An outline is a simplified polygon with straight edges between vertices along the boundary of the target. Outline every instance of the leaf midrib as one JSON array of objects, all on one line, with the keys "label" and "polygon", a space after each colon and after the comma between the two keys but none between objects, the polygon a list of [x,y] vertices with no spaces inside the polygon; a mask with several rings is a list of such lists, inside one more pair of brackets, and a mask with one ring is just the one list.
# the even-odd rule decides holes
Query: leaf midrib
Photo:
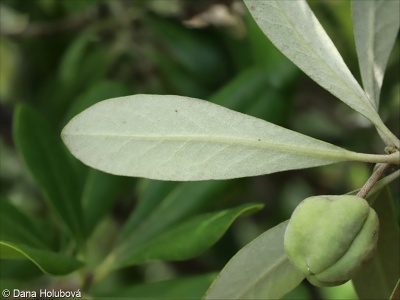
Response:
[{"label": "leaf midrib", "polygon": [[242,291],[244,292],[236,299],[243,299],[242,297],[246,295],[247,294],[249,290],[251,290],[262,281],[265,277],[269,276],[268,273],[272,272],[272,271],[277,269],[287,261],[287,257],[285,256],[280,259],[273,265],[269,268],[268,268],[259,276],[258,276],[256,280],[252,281],[253,285],[250,285]]},{"label": "leaf midrib", "polygon": [[[126,144],[135,141],[155,141],[162,142],[166,141],[185,142],[187,143],[192,142],[208,142],[218,144],[226,144],[232,146],[238,145],[241,146],[247,146],[251,148],[258,148],[264,150],[273,150],[281,152],[298,154],[300,153],[306,156],[320,157],[327,158],[331,158],[343,160],[348,158],[352,152],[327,143],[322,141],[316,140],[319,145],[332,147],[332,150],[326,149],[318,149],[317,153],[315,148],[309,148],[295,143],[291,144],[283,144],[267,142],[263,139],[254,138],[254,140],[249,138],[241,138],[204,135],[127,135],[119,134],[115,135],[103,134],[72,134],[69,136],[78,137],[91,137],[113,139],[124,139],[128,140]],[[312,137],[306,137],[308,138],[314,140]],[[70,134],[66,134],[67,137]]]},{"label": "leaf midrib", "polygon": [[[351,88],[349,84],[341,78],[339,74],[328,64],[321,57],[315,50],[314,52],[314,48],[310,47],[306,40],[303,36],[296,28],[290,18],[286,15],[279,2],[275,0],[275,2],[281,13],[285,18],[287,21],[291,26],[296,35],[303,41],[303,45],[307,47],[310,52],[314,53],[315,57],[319,59],[320,62],[327,67],[331,74],[333,74],[339,81],[340,82],[344,83],[344,85],[349,93],[354,95],[357,102],[363,106],[362,104],[368,103],[368,104],[372,105],[371,101],[366,101],[366,102],[358,96],[353,88]],[[372,118],[373,115],[375,117],[375,110],[373,109],[369,109],[369,114],[365,116],[369,119],[374,123],[375,123],[375,119],[376,118]],[[345,102],[347,105],[352,106],[347,103]],[[342,99],[340,99],[340,100],[344,102]],[[345,63],[345,67],[347,67],[346,65]],[[369,106],[365,106],[363,107],[367,107]]]}]

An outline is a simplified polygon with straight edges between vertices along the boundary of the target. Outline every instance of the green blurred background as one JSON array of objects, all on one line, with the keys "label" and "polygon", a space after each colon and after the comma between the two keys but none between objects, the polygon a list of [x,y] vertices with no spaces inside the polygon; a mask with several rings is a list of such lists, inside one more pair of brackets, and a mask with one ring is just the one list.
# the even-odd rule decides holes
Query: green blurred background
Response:
[{"label": "green blurred background", "polygon": [[[260,31],[240,1],[222,0],[181,1],[177,0],[1,0],[0,5],[1,38],[0,43],[1,196],[28,215],[54,221],[54,217],[17,152],[12,135],[13,110],[18,103],[26,103],[47,120],[58,139],[61,129],[73,116],[96,102],[114,97],[143,93],[154,94],[173,94],[205,99],[351,150],[368,153],[383,153],[383,145],[373,127],[363,118],[318,86],[281,55]],[[104,295],[113,288],[219,271],[240,248],[269,228],[288,218],[298,203],[306,197],[319,194],[343,194],[361,187],[372,171],[373,165],[358,163],[346,163],[317,168],[228,181],[213,182],[211,188],[204,185],[211,183],[177,183],[185,188],[184,201],[190,202],[192,195],[198,190],[205,191],[201,203],[187,210],[187,215],[230,207],[243,203],[256,202],[263,203],[266,207],[256,214],[237,220],[220,241],[210,250],[196,258],[181,262],[163,262],[124,268],[108,277],[101,285],[93,287],[93,294]],[[91,259],[94,266],[106,254],[115,235],[119,232],[138,202],[155,183],[150,180],[119,178],[110,175],[104,180],[117,182],[113,196],[103,206],[90,239]],[[353,37],[349,1],[309,1],[313,10],[337,47],[356,78],[360,79]],[[386,124],[399,137],[399,107],[400,103],[399,66],[399,42],[397,41],[388,65],[382,92],[380,113]],[[1,260],[0,280],[28,289],[49,284],[75,284],[76,276],[53,279],[41,275],[33,265],[25,264],[18,266]],[[305,283],[288,295],[287,299],[351,299],[355,297],[351,284],[329,289],[316,289]],[[90,171],[85,167],[75,162],[80,171],[79,181],[85,182]],[[398,212],[399,188],[391,185],[396,207]],[[56,225],[50,232],[57,238],[58,230]]]}]

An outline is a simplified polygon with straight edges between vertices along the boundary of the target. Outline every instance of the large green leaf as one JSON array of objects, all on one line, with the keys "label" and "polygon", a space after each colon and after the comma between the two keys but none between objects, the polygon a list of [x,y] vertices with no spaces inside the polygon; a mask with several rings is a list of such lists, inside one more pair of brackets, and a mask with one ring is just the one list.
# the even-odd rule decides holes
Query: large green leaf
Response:
[{"label": "large green leaf", "polygon": [[138,205],[124,227],[117,242],[118,245],[131,244],[131,248],[136,248],[139,244],[148,239],[153,237],[163,231],[167,230],[170,226],[175,224],[183,218],[194,213],[219,196],[228,188],[235,183],[227,181],[212,181],[181,183],[176,184],[169,182],[163,182],[151,181],[146,192],[140,200]]},{"label": "large green leaf", "polygon": [[388,60],[396,39],[400,24],[400,1],[390,1],[381,0],[377,1],[352,1],[352,13],[354,28],[354,33],[363,86],[370,98],[374,100],[375,107],[378,107],[383,78]]},{"label": "large green leaf", "polygon": [[95,105],[73,118],[62,131],[62,139],[73,155],[89,166],[112,174],[166,180],[178,180],[182,181],[214,179],[225,179],[266,174],[287,170],[306,168],[351,160],[374,162],[380,162],[387,157],[390,162],[397,163],[397,154],[380,156],[355,153],[341,148],[286,129],[259,119],[245,115],[205,101],[181,96],[141,95],[128,96],[104,101]]},{"label": "large green leaf", "polygon": [[94,295],[99,298],[106,296],[110,298],[139,299],[200,299],[206,291],[208,287],[216,276],[215,272],[210,274],[172,279],[163,281],[153,282],[140,284],[125,288],[120,288],[114,291],[112,291],[106,294],[99,293]]},{"label": "large green leaf", "polygon": [[322,27],[305,0],[290,1],[268,0],[244,0],[250,12],[261,29],[280,51],[284,54],[311,78],[346,104],[363,115],[376,125],[380,134],[385,140],[387,144],[400,146],[400,142],[385,126],[377,113],[374,101],[367,96],[351,73],[331,40]]},{"label": "large green leaf", "polygon": [[38,249],[33,247],[18,243],[2,240],[0,243],[0,259],[17,259],[30,260],[36,265],[44,272],[53,275],[65,275],[70,273],[78,269],[82,266],[82,263],[72,257],[50,251],[46,250]]},{"label": "large green leaf", "polygon": [[207,292],[204,299],[279,299],[298,285],[304,279],[304,275],[292,266],[287,257],[284,248],[283,238],[288,222],[287,220],[262,234],[243,248],[229,261]]},{"label": "large green leaf", "polygon": [[128,251],[122,251],[127,249],[120,248],[120,253],[115,253],[116,259],[116,263],[121,266],[125,265],[140,264],[146,263],[158,260],[185,260],[196,256],[205,251],[218,241],[233,222],[240,215],[252,213],[261,209],[263,206],[259,204],[247,204],[239,207],[198,216],[181,223],[155,237],[146,243],[142,243],[133,248]]},{"label": "large green leaf", "polygon": [[100,267],[97,273],[98,278],[101,278],[112,270],[120,267],[125,264],[130,255],[145,243],[149,243],[163,234],[169,231],[172,226],[178,226],[179,222],[196,212],[218,196],[235,182],[231,181],[212,181],[177,183],[171,182],[149,181],[146,189],[140,199],[139,203],[121,232],[115,245],[114,249]]},{"label": "large green leaf", "polygon": [[352,280],[358,295],[362,299],[388,299],[392,293],[400,276],[400,272],[399,268],[400,262],[399,256],[400,252],[400,241],[399,228],[389,190],[386,186],[380,193],[373,205],[379,217],[380,223],[380,230],[378,242],[377,251],[371,262]]},{"label": "large green leaf", "polygon": [[80,198],[81,186],[74,168],[71,164],[60,139],[56,137],[50,124],[40,115],[32,109],[24,105],[19,105],[16,109],[13,122],[13,136],[19,153],[31,174],[44,195],[49,205],[61,222],[63,226],[79,243],[83,243],[83,225],[81,213]]}]

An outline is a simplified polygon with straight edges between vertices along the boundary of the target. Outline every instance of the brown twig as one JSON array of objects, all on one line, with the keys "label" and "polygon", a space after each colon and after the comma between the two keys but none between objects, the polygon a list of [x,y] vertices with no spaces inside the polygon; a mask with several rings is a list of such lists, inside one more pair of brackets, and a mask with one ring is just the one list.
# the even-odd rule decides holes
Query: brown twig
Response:
[{"label": "brown twig", "polygon": [[357,196],[362,198],[366,198],[368,194],[374,185],[379,179],[383,177],[386,172],[392,167],[392,165],[387,163],[383,163],[385,164],[380,165],[378,169],[374,172],[364,185],[357,194]]}]

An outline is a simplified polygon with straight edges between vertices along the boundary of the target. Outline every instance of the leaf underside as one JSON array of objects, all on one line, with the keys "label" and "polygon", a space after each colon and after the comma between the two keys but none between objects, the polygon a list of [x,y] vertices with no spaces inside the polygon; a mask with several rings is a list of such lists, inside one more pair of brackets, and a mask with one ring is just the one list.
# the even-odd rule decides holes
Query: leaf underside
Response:
[{"label": "leaf underside", "polygon": [[303,274],[292,266],[287,257],[284,248],[283,237],[288,221],[285,221],[262,234],[243,248],[229,261],[207,292],[204,298],[205,300],[212,299],[279,299],[296,287],[304,278]]},{"label": "leaf underside", "polygon": [[318,166],[352,159],[352,153],[341,148],[286,129],[259,119],[233,111],[206,101],[187,97],[163,95],[135,95],[106,100],[91,107],[71,120],[62,131],[62,139],[73,155],[89,166],[113,174],[164,180],[175,180],[184,181],[214,179],[225,179],[266,174],[287,170]]},{"label": "leaf underside", "polygon": [[368,99],[362,89],[349,70],[335,46],[321,25],[308,5],[306,1],[301,0],[293,1],[286,1],[270,0],[266,1],[250,0],[244,1],[257,23],[266,35],[275,45],[286,56],[317,83],[354,109],[359,112],[372,121],[378,117],[371,99]]},{"label": "leaf underside", "polygon": [[352,15],[354,27],[354,33],[363,86],[370,98],[374,100],[375,108],[379,105],[380,92],[387,63],[398,33],[400,24],[400,1],[387,1],[381,0],[379,1],[352,1]]}]

